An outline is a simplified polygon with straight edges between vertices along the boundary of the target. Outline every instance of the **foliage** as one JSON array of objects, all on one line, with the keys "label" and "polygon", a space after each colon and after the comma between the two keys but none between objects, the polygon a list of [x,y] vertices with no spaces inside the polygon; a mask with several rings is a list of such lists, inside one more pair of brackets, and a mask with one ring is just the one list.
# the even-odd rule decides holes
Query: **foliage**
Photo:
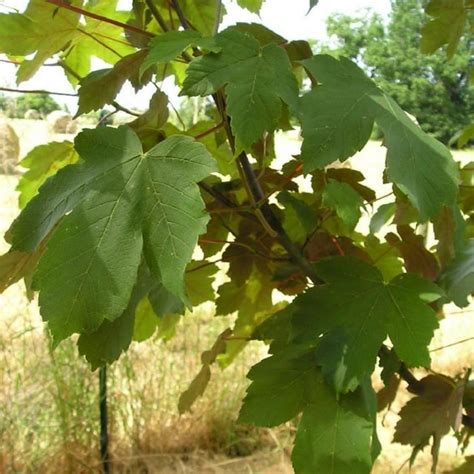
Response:
[{"label": "foliage", "polygon": [[7,117],[20,118],[24,118],[25,114],[28,110],[36,110],[44,119],[49,113],[60,109],[60,105],[47,93],[38,93],[36,94],[27,94],[14,98],[0,95],[0,110],[4,112]]},{"label": "foliage", "polygon": [[[472,51],[471,38],[467,31],[463,36],[463,28],[467,18],[472,18],[465,0],[430,2],[427,11],[434,19],[428,23],[423,15],[423,0],[393,0],[392,9],[387,26],[380,15],[374,14],[353,17],[342,14],[329,18],[327,26],[328,34],[336,40],[335,48],[323,47],[337,55],[347,56],[358,61],[381,88],[387,93],[405,110],[417,119],[422,129],[446,144],[471,121],[474,104],[474,94],[469,85]],[[449,43],[448,52],[452,59],[448,62],[443,51],[434,52],[445,43]],[[459,43],[457,54],[453,55],[453,47]],[[426,58],[425,52],[435,53]]]},{"label": "foliage", "polygon": [[[402,410],[396,441],[413,445],[414,455],[431,441],[435,469],[440,440],[451,429],[472,428],[469,372],[417,379],[409,369],[430,370],[429,345],[447,302],[463,306],[474,291],[471,268],[474,200],[470,183],[471,171],[456,164],[448,150],[416,125],[392,99],[388,85],[382,88],[350,59],[312,54],[307,41],[290,42],[261,25],[237,24],[215,34],[223,10],[211,0],[135,1],[131,12],[115,11],[116,2],[31,1],[26,12],[0,15],[0,51],[19,59],[18,80],[31,77],[46,59],[57,54],[72,84],[78,88],[78,115],[115,103],[115,98],[127,80],[138,90],[153,80],[173,76],[184,98],[206,97],[206,120],[181,129],[169,121],[168,101],[158,84],[147,111],[119,128],[101,126],[81,132],[72,143],[51,143],[34,149],[23,163],[28,168],[19,185],[23,209],[5,236],[12,248],[0,258],[0,288],[24,278],[29,292],[39,292],[40,311],[56,344],[78,333],[78,347],[93,369],[114,362],[133,342],[151,337],[157,328],[170,338],[179,315],[206,301],[215,302],[217,315],[237,314],[234,324],[223,330],[212,347],[202,354],[202,368],[179,402],[180,411],[188,411],[209,383],[212,363],[227,367],[252,338],[270,343],[271,355],[250,370],[251,384],[242,407],[241,420],[270,427],[295,418],[299,420],[292,458],[295,472],[369,473],[381,449],[377,436],[376,400],[370,379],[378,360],[387,387],[397,372],[415,396]],[[346,160],[367,144],[376,123],[382,130],[387,151],[385,172],[379,179],[391,184],[393,192],[375,214],[376,193],[361,183],[365,177],[356,170],[333,168],[333,163]],[[292,128],[300,125],[303,137],[302,152],[279,167],[275,161],[274,133]],[[90,72],[91,55],[110,63],[111,68]],[[301,192],[296,180],[301,174],[310,177],[310,192]],[[370,232],[360,223],[363,213],[374,214]],[[423,230],[436,232],[436,246],[427,245]],[[238,2],[252,11],[258,11],[263,1]],[[408,33],[417,35],[423,25],[420,16],[415,21]],[[288,302],[274,303],[275,289],[290,297]],[[435,412],[429,424],[418,421]]]},{"label": "foliage", "polygon": [[16,113],[18,117],[24,117],[25,113],[29,110],[35,110],[39,112],[44,118],[50,113],[56,110],[59,110],[60,108],[59,104],[47,93],[39,93],[37,94],[26,94],[21,96],[16,99]]}]

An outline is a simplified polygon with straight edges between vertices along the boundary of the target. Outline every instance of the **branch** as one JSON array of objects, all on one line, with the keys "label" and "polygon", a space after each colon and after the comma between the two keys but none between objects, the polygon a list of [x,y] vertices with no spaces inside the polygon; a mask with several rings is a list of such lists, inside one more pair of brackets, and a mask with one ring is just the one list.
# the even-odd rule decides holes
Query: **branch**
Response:
[{"label": "branch", "polygon": [[98,21],[101,21],[124,29],[130,31],[150,37],[155,37],[152,33],[146,31],[128,24],[106,17],[88,11],[65,2],[62,0],[46,0],[46,2],[58,6],[56,7],[64,8],[94,19]]},{"label": "branch", "polygon": [[[254,204],[259,203],[263,203],[258,207],[259,215],[264,219],[262,223],[268,231],[267,227],[275,233],[280,243],[288,253],[292,261],[301,268],[304,274],[316,284],[320,282],[311,264],[304,256],[299,247],[292,242],[268,202],[252,167],[245,152],[241,152],[238,158],[239,167],[250,197]],[[224,98],[221,93],[215,93],[213,97],[224,124],[229,143],[233,151],[235,151],[235,139],[232,132],[226,110]]]},{"label": "branch", "polygon": [[[320,282],[312,266],[302,253],[299,247],[292,242],[268,202],[264,202],[260,207],[263,216],[271,228],[277,235],[279,241],[291,257],[292,261],[299,266],[306,276],[312,280],[316,284]],[[246,154],[243,151],[238,158],[249,187],[250,192],[256,202],[265,201],[265,196]]]},{"label": "branch", "polygon": [[162,16],[156,6],[153,2],[153,0],[145,0],[145,2],[149,9],[152,15],[156,20],[164,32],[168,32],[168,28]]},{"label": "branch", "polygon": [[181,24],[184,29],[191,29],[191,27],[184,14],[178,1],[176,0],[171,0],[171,3],[173,7],[177,14]]}]

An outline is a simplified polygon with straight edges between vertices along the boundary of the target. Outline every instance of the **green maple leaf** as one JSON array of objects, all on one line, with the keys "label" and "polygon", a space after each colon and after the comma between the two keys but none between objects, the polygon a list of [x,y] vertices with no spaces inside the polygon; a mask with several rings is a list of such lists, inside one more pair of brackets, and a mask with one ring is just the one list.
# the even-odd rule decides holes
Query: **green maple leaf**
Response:
[{"label": "green maple leaf", "polygon": [[[77,31],[78,33],[70,45],[60,57],[66,66],[65,71],[69,81],[75,86],[79,82],[75,74],[81,77],[87,76],[90,71],[92,57],[96,57],[109,64],[114,64],[120,59],[133,53],[136,49],[128,44],[122,30],[114,25],[103,21],[98,21],[89,17],[85,17],[84,22]],[[93,13],[127,23],[130,13],[117,10],[118,0],[110,0],[106,2],[98,2],[94,5],[88,3],[87,10]],[[139,36],[143,39],[142,35]]]},{"label": "green maple leaf", "polygon": [[34,52],[38,45],[38,37],[39,32],[37,32],[38,27],[31,19],[20,13],[2,13],[0,16],[0,51],[5,54],[16,56],[25,56]]},{"label": "green maple leaf", "polygon": [[[18,83],[28,80],[35,74],[45,61],[63,48],[66,44],[74,39],[78,33],[77,28],[80,16],[79,14],[66,9],[59,9],[55,6],[41,0],[30,0],[27,8],[24,13],[25,16],[31,19],[31,24],[24,38],[18,38],[19,43],[23,43],[30,44],[32,38],[35,38],[34,50],[36,55],[31,59],[25,59],[17,70],[17,81]],[[83,3],[75,1],[75,5]],[[34,51],[30,51],[26,54],[30,54]]]},{"label": "green maple leaf", "polygon": [[[321,83],[301,99],[300,111],[304,137],[302,152],[305,170],[309,172],[317,168],[321,168],[337,160],[344,160],[362,149],[369,139],[372,131],[374,120],[372,116],[366,112],[367,108],[365,98],[378,93],[378,89],[362,70],[350,61],[343,58],[339,61],[329,56],[317,56],[302,62],[312,75]],[[346,87],[349,82],[351,87]]]},{"label": "green maple leaf", "polygon": [[331,391],[325,387],[319,393],[312,404],[305,409],[299,425],[295,440],[295,445],[292,455],[293,465],[297,474],[308,474],[321,471],[330,474],[344,474],[348,472],[359,474],[369,474],[372,470],[373,463],[378,454],[379,446],[374,427],[375,414],[368,411],[366,407],[366,397],[361,388],[353,394],[346,395],[337,399]]},{"label": "green maple leaf", "polygon": [[148,271],[142,267],[139,272],[138,278],[127,306],[121,315],[112,321],[107,320],[103,321],[99,327],[92,332],[81,334],[78,340],[78,345],[79,353],[87,358],[93,370],[108,363],[112,363],[119,358],[122,352],[126,351],[131,343],[134,329],[135,313],[140,302],[152,288],[153,282]]},{"label": "green maple leaf", "polygon": [[144,154],[137,137],[129,128],[122,127],[118,129],[104,128],[83,131],[76,139],[75,146],[85,163],[66,167],[48,180],[14,223],[11,232],[13,249],[33,250],[54,227],[54,232],[40,261],[35,277],[35,287],[40,290],[40,305],[43,318],[48,322],[56,342],[75,332],[90,332],[96,330],[104,319],[112,321],[122,314],[128,304],[143,251],[148,265],[154,274],[160,278],[165,288],[185,301],[184,270],[192,255],[199,234],[203,233],[208,219],[196,183],[215,170],[214,162],[203,146],[195,142],[190,137],[172,136]]},{"label": "green maple leaf", "polygon": [[292,419],[302,411],[303,415],[299,424],[292,456],[293,465],[297,474],[319,472],[338,474],[346,473],[349,466],[351,472],[365,474],[370,472],[373,461],[372,450],[375,443],[374,428],[375,411],[374,406],[374,395],[370,395],[371,389],[359,388],[356,392],[336,398],[332,390],[326,384],[316,362],[314,350],[306,347],[289,346],[284,351],[262,361],[251,369],[248,376],[252,381],[244,400],[239,419],[240,421],[253,423],[259,426],[272,427]]},{"label": "green maple leaf", "polygon": [[309,3],[310,4],[309,11],[311,11],[319,2],[319,0],[310,0]]},{"label": "green maple leaf", "polygon": [[[206,35],[212,35],[214,32],[217,12],[215,0],[182,0],[180,3],[185,17],[191,26],[196,30]],[[224,5],[221,8],[221,18],[225,15],[226,11]]]},{"label": "green maple leaf", "polygon": [[163,129],[169,117],[168,102],[168,96],[160,90],[157,90],[150,99],[149,107],[147,111],[141,114],[138,118],[127,124],[130,128],[132,128],[140,139],[145,151],[147,151],[163,138]]},{"label": "green maple leaf", "polygon": [[474,137],[474,123],[466,126],[455,135],[450,142],[450,146],[452,146],[455,142],[458,148],[464,148]]},{"label": "green maple leaf", "polygon": [[383,226],[387,225],[393,218],[396,210],[396,206],[394,202],[390,203],[384,204],[380,206],[372,217],[370,223],[370,233],[374,234],[381,230]]},{"label": "green maple leaf", "polygon": [[213,287],[215,276],[218,271],[217,265],[208,264],[206,261],[193,261],[187,266],[185,280],[187,292],[192,305],[193,306],[197,306],[208,301],[214,301],[215,297],[215,293]]},{"label": "green maple leaf", "polygon": [[234,30],[248,35],[253,37],[258,40],[261,45],[265,46],[269,44],[274,43],[278,45],[283,45],[288,42],[286,39],[270,29],[263,25],[258,23],[237,23],[227,28],[227,30]]},{"label": "green maple leaf", "polygon": [[20,166],[28,170],[22,175],[17,188],[20,194],[19,199],[21,209],[37,194],[39,189],[46,180],[48,178],[53,175],[60,169],[70,164],[77,162],[78,156],[71,142],[65,141],[63,142],[51,142],[47,144],[38,146],[31,150],[26,157],[21,160]]},{"label": "green maple leaf", "polygon": [[262,6],[265,0],[237,0],[238,5],[242,8],[244,8],[253,13],[259,13]]},{"label": "green maple leaf", "polygon": [[162,339],[168,339],[172,337],[176,326],[180,319],[180,315],[184,313],[185,308],[181,300],[166,290],[162,284],[155,282],[153,286],[150,290],[147,297],[142,299],[136,307],[133,334],[133,340],[141,342],[153,336],[156,330],[159,329],[159,334]]},{"label": "green maple leaf", "polygon": [[308,236],[313,232],[317,225],[317,220],[314,210],[305,202],[286,191],[284,191],[278,194],[278,202],[285,207],[285,212],[283,222],[284,228],[292,240],[299,243],[304,243]]},{"label": "green maple leaf", "polygon": [[389,281],[403,272],[403,265],[398,253],[397,249],[391,246],[387,243],[382,243],[373,235],[368,235],[365,240],[364,245],[364,249],[369,255],[372,261],[382,274],[385,281]]},{"label": "green maple leaf", "polygon": [[384,132],[384,144],[388,148],[386,162],[388,179],[396,184],[405,193],[424,219],[435,216],[444,205],[450,206],[454,204],[457,194],[458,171],[450,153],[443,145],[423,132],[396,103],[376,87],[354,63],[344,58],[338,60],[328,55],[319,55],[303,62],[309,73],[317,79],[318,85],[301,99],[301,116],[304,138],[302,153],[305,171],[310,172],[317,168],[321,168],[337,160],[345,160],[364,147],[369,139],[375,120]]},{"label": "green maple leaf", "polygon": [[117,62],[113,68],[93,71],[80,82],[79,97],[79,107],[75,117],[77,117],[85,113],[102,108],[106,104],[111,104],[119,93],[126,81],[130,79],[135,74],[137,74],[147,53],[143,49],[126,57]]},{"label": "green maple leaf", "polygon": [[216,301],[216,314],[224,315],[233,313],[237,311],[237,317],[233,329],[233,335],[236,339],[227,342],[225,353],[219,357],[219,364],[224,367],[228,366],[239,353],[247,344],[247,338],[250,337],[255,328],[269,316],[273,307],[271,295],[274,288],[274,283],[267,275],[260,272],[258,268],[251,264],[248,277],[242,286],[238,286],[235,280],[222,284],[218,290],[219,296]]},{"label": "green maple leaf", "polygon": [[155,313],[148,297],[144,297],[138,304],[136,308],[135,313],[132,337],[133,341],[142,342],[152,337],[160,323],[160,319],[156,313]]},{"label": "green maple leaf", "polygon": [[323,205],[331,209],[335,210],[340,219],[348,226],[351,231],[355,228],[361,216],[361,208],[363,204],[362,197],[349,184],[332,180],[330,180],[328,184],[325,186],[322,197],[322,201]]},{"label": "green maple leaf", "polygon": [[[22,57],[28,56],[34,53],[34,57],[30,59],[24,59],[17,71],[17,83],[30,79],[38,70],[47,59],[59,52],[63,51],[61,58],[68,69],[66,73],[71,83],[75,86],[78,81],[76,75],[83,76],[87,75],[90,70],[92,56],[96,56],[108,63],[115,63],[119,58],[132,53],[134,49],[124,41],[122,31],[113,25],[86,17],[84,25],[79,23],[80,15],[67,9],[57,7],[42,0],[31,0],[23,14],[13,13],[0,15],[0,51],[6,54]],[[116,12],[117,0],[107,2],[103,2],[94,6],[88,5],[87,9],[94,13],[126,22],[128,18],[127,12]],[[73,5],[82,6],[82,0],[72,1]]]},{"label": "green maple leaf", "polygon": [[282,101],[295,108],[298,91],[296,79],[291,70],[291,66],[286,52],[274,44],[261,47],[257,39],[230,28],[215,36],[215,42],[222,50],[219,54],[211,53],[195,60],[188,67],[182,93],[191,96],[207,96],[225,86],[228,110],[232,128],[237,140],[238,148],[248,149],[267,131],[272,132],[277,128],[282,114]]},{"label": "green maple leaf", "polygon": [[442,292],[437,286],[412,274],[401,274],[386,283],[378,269],[363,261],[352,257],[332,257],[316,262],[315,267],[318,274],[327,284],[309,290],[293,302],[296,307],[293,322],[299,335],[296,340],[314,341],[319,334],[338,334],[340,361],[344,366],[344,379],[349,386],[353,377],[362,378],[373,371],[379,350],[384,340],[389,336],[398,355],[409,366],[428,366],[430,362],[428,347],[438,323],[435,312],[426,304],[441,298]]},{"label": "green maple leaf", "polygon": [[165,323],[169,325],[170,319],[175,322],[179,321],[179,314],[184,313],[184,306],[178,298],[167,291],[159,281],[151,275],[145,264],[139,268],[137,281],[131,295],[128,305],[121,315],[112,321],[106,320],[94,331],[90,333],[82,333],[78,340],[79,353],[87,358],[92,370],[115,361],[127,350],[133,340],[141,342],[152,336],[157,328],[169,331],[169,328],[164,328]]},{"label": "green maple leaf", "polygon": [[191,47],[200,47],[208,51],[219,52],[220,48],[215,45],[213,38],[203,37],[201,33],[191,30],[186,30],[182,31],[170,31],[157,36],[153,38],[149,45],[149,51],[140,69],[140,75],[151,66],[160,62],[165,63],[174,60],[184,51]]},{"label": "green maple leaf", "polygon": [[447,54],[449,59],[453,56],[462,37],[468,16],[468,9],[474,9],[474,2],[471,0],[431,0],[425,7],[426,14],[434,18],[421,29],[422,37],[420,45],[422,52],[429,54],[433,53],[443,46],[447,44]]}]

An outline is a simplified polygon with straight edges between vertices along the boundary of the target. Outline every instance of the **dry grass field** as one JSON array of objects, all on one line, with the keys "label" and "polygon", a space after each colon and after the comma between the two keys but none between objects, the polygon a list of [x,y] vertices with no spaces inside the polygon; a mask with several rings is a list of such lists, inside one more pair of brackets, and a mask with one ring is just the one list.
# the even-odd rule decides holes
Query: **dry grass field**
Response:
[{"label": "dry grass field", "polygon": [[[129,353],[109,369],[109,402],[111,449],[115,472],[142,473],[243,473],[281,474],[292,472],[289,462],[294,426],[290,424],[278,429],[258,429],[235,423],[240,402],[247,385],[245,375],[250,366],[263,356],[265,348],[258,344],[251,344],[232,366],[222,371],[215,367],[208,392],[196,404],[192,413],[178,417],[177,398],[199,369],[199,353],[210,346],[215,338],[229,322],[229,318],[213,318],[213,305],[207,305],[186,316],[178,326],[177,337],[166,343],[156,339],[133,345]],[[0,296],[0,473],[79,473],[100,472],[98,449],[98,378],[78,356],[73,341],[66,341],[53,352],[41,322],[35,301],[27,302],[22,285],[15,285]],[[390,443],[397,417],[398,404],[387,413],[382,413],[380,435],[384,450],[374,472],[381,474],[407,473],[410,449]],[[455,309],[441,324],[432,345],[433,350],[474,335],[474,309],[473,305],[462,311]],[[474,365],[474,341],[433,352],[433,370],[460,371]],[[379,143],[372,142],[353,162],[354,167],[368,173],[368,184],[376,187],[378,194],[383,195],[385,190],[379,185],[384,153]],[[18,212],[16,191],[18,176],[0,176],[0,231],[2,235]],[[20,135],[23,154],[35,145],[57,138],[50,135],[44,122],[14,121]],[[445,472],[460,463],[454,437],[443,439],[439,472]],[[284,157],[298,152],[297,140],[279,139],[278,148]],[[430,473],[428,449],[419,457],[411,472],[421,474]],[[459,153],[456,158],[463,161],[474,160],[474,153]],[[0,250],[8,248],[2,239]]]}]

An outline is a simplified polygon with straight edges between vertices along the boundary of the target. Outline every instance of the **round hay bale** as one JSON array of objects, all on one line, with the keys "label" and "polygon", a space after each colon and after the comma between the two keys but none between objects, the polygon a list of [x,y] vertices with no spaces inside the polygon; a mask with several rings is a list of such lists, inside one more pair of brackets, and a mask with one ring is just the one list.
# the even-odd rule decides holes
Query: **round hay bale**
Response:
[{"label": "round hay bale", "polygon": [[5,119],[0,117],[0,173],[7,174],[12,174],[16,172],[20,153],[20,145],[18,136],[13,128]]},{"label": "round hay bale", "polygon": [[50,126],[52,132],[58,134],[74,134],[77,129],[77,125],[70,114],[62,111],[54,111],[49,114],[47,119]]},{"label": "round hay bale", "polygon": [[34,109],[30,109],[25,112],[24,118],[30,120],[39,120],[42,118],[40,112]]}]

